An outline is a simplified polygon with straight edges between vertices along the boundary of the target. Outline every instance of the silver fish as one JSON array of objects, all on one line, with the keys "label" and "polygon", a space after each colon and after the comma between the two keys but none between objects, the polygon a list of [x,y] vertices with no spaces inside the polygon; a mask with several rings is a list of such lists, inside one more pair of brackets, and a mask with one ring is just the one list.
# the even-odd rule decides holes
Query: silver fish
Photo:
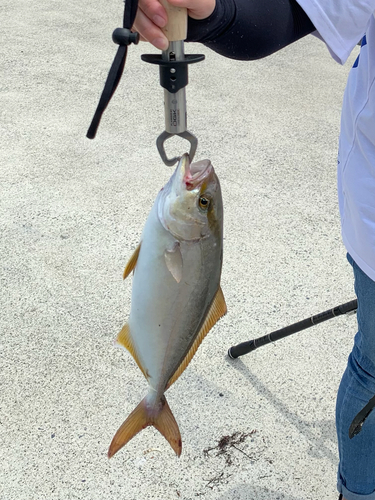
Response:
[{"label": "silver fish", "polygon": [[127,323],[117,337],[117,342],[131,353],[148,382],[148,393],[116,432],[107,455],[111,457],[142,429],[150,425],[155,427],[167,440],[177,455],[181,455],[182,445],[180,431],[164,395],[165,391],[175,382],[188,365],[206,334],[227,310],[220,284],[223,247],[223,208],[220,184],[209,159],[191,164],[186,153],[181,159],[173,175],[158,195],[146,222],[140,243],[125,268],[124,279],[134,270],[130,315]]}]

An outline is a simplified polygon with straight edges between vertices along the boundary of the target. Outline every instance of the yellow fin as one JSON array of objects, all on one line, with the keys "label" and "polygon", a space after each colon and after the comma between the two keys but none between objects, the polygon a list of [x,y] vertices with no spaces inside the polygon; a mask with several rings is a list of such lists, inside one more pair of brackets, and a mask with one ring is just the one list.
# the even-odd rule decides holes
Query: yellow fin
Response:
[{"label": "yellow fin", "polygon": [[139,243],[128,262],[125,268],[123,275],[123,279],[126,279],[131,272],[132,272],[136,265],[138,259],[139,253],[141,247],[141,243]]},{"label": "yellow fin", "polygon": [[182,444],[181,437],[178,425],[170,408],[164,395],[161,401],[162,406],[162,410],[158,413],[157,417],[153,419],[152,425],[162,434],[169,443],[175,452],[178,457],[181,455],[182,448]]},{"label": "yellow fin", "polygon": [[174,383],[187,367],[201,343],[207,334],[220,318],[226,314],[227,308],[221,287],[220,286],[217,292],[202,326],[196,338],[189,351],[176,371],[167,383],[166,390]]},{"label": "yellow fin", "polygon": [[178,456],[181,456],[182,446],[181,437],[177,422],[174,417],[166,400],[165,396],[162,396],[157,408],[146,403],[147,395],[132,412],[117,431],[110,445],[108,452],[108,457],[110,458],[143,429],[148,426],[153,426],[164,436]]},{"label": "yellow fin", "polygon": [[140,362],[134,347],[132,339],[131,340],[130,329],[128,323],[126,323],[118,335],[116,341],[118,344],[127,349],[130,353],[145,377],[147,380],[147,375]]}]

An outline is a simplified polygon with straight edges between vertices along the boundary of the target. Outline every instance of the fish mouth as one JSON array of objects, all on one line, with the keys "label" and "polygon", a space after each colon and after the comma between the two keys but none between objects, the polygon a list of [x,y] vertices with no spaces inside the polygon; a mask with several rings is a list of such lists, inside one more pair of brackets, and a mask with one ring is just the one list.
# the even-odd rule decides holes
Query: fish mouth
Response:
[{"label": "fish mouth", "polygon": [[179,167],[180,171],[180,177],[185,185],[186,189],[190,191],[200,186],[204,181],[211,173],[213,168],[211,163],[208,159],[197,161],[199,162],[191,163],[188,154],[184,154],[181,158]]}]

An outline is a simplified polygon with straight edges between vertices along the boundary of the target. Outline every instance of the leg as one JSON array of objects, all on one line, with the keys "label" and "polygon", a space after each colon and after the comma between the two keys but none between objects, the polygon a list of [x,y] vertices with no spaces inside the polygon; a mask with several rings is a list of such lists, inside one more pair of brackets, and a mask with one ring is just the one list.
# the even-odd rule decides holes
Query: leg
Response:
[{"label": "leg", "polygon": [[349,262],[353,265],[355,280],[355,290],[358,301],[357,319],[358,323],[358,332],[355,337],[353,349],[348,360],[348,364],[340,385],[337,398],[336,415],[336,425],[338,438],[340,463],[338,473],[338,489],[346,500],[375,500],[375,411],[371,413],[365,423],[361,432],[351,440],[348,435],[349,427],[354,417],[368,402],[375,395],[375,284],[356,264],[348,255]]}]

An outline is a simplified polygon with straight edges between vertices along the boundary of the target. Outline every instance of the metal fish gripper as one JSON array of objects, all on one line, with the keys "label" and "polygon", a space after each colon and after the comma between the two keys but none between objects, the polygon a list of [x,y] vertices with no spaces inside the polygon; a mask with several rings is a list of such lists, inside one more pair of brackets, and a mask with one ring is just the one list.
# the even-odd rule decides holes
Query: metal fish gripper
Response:
[{"label": "metal fish gripper", "polygon": [[187,36],[187,13],[186,9],[173,7],[164,0],[160,1],[167,10],[168,18],[168,24],[163,30],[169,41],[169,46],[167,50],[162,51],[162,55],[152,54],[145,54],[141,56],[141,59],[146,62],[159,65],[160,80],[160,84],[164,89],[164,101],[165,131],[160,134],[156,142],[159,153],[164,163],[169,166],[174,165],[182,156],[176,156],[172,158],[168,158],[164,146],[166,141],[175,135],[177,135],[187,140],[190,144],[189,155],[191,162],[195,154],[197,147],[198,141],[197,137],[187,130],[186,87],[188,83],[188,65],[194,63],[201,61],[206,57],[202,54],[194,55],[184,55],[184,40]]}]

